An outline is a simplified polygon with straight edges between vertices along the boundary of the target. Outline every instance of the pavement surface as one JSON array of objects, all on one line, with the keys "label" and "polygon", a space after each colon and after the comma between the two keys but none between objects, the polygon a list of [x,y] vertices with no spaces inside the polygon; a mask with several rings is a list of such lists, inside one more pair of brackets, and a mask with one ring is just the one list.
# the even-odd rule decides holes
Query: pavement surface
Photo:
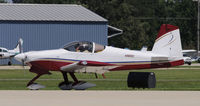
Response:
[{"label": "pavement surface", "polygon": [[13,90],[9,91],[5,91],[1,90],[0,93],[0,106],[200,106],[200,91],[27,91],[23,91],[19,90],[17,91]]},{"label": "pavement surface", "polygon": [[0,66],[0,69],[30,69],[30,67],[28,66]]}]

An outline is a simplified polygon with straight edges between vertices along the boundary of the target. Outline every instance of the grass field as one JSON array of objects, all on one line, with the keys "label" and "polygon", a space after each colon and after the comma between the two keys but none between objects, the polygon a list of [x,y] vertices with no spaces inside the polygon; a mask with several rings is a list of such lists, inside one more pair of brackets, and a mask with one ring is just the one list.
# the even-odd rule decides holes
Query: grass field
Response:
[{"label": "grass field", "polygon": [[[156,88],[150,89],[143,89],[146,90],[196,90],[200,91],[200,67],[198,66],[192,66],[194,67],[188,66],[182,66],[180,67],[176,67],[176,69],[161,69],[141,70],[137,70],[137,72],[154,72],[156,75],[157,83]],[[88,89],[89,90],[144,90],[142,89],[136,89],[128,88],[127,86],[127,82],[126,82],[129,71],[119,71],[117,72],[110,72],[105,74],[107,78],[103,79],[101,75],[99,75],[99,79],[96,79],[94,74],[83,74],[85,73],[76,74],[77,78],[80,80],[88,81],[88,82],[96,84],[98,86]],[[0,90],[27,90],[26,85],[28,81],[32,79],[35,75],[36,74],[31,73],[27,70],[0,70]],[[36,81],[38,83],[46,86],[47,87],[41,90],[58,90],[60,89],[56,86],[60,83],[59,82],[63,81],[62,76],[62,74],[58,72],[52,72],[52,75],[45,75]]]}]

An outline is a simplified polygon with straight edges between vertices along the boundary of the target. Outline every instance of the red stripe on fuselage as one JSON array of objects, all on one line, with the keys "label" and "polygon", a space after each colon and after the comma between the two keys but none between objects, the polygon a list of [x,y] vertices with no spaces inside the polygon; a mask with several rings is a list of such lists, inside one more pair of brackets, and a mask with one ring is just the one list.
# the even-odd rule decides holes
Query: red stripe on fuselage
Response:
[{"label": "red stripe on fuselage", "polygon": [[109,70],[109,71],[113,71],[126,70],[140,69],[144,69],[157,68],[163,68],[177,66],[185,64],[184,63],[184,61],[183,60],[179,60],[177,61],[167,62],[163,63],[159,63],[145,64],[130,65],[125,65],[114,68]]},{"label": "red stripe on fuselage", "polygon": [[[30,64],[38,67],[42,67],[43,69],[55,71],[60,71],[60,67],[68,65],[74,63],[72,62],[67,62],[59,61],[55,61],[41,60],[37,60],[39,61],[34,61],[30,62]],[[113,64],[106,63],[102,62],[89,61],[85,61],[88,63],[84,66],[98,66],[96,67],[101,66],[112,66]],[[82,65],[81,63],[80,65]]]},{"label": "red stripe on fuselage", "polygon": [[[102,64],[104,62],[95,62],[95,63],[91,61],[86,61],[88,62],[87,66],[97,66],[95,67],[102,66],[120,66],[109,70],[110,71],[126,70],[141,69],[158,68],[162,68],[176,66],[183,65],[184,63],[184,61],[183,60],[179,60],[177,61],[167,62],[163,63],[159,63],[145,64],[140,64],[124,65],[118,65],[106,63]],[[56,71],[60,71],[60,67],[65,66],[73,63],[71,62],[55,61],[40,60],[38,61],[33,61],[29,63],[34,66],[40,67],[46,70]]]},{"label": "red stripe on fuselage", "polygon": [[34,61],[30,62],[30,64],[38,67],[42,67],[44,69],[54,71],[60,71],[60,67],[67,65],[72,64],[72,62],[68,62],[56,61],[52,61],[40,60],[38,61]]}]

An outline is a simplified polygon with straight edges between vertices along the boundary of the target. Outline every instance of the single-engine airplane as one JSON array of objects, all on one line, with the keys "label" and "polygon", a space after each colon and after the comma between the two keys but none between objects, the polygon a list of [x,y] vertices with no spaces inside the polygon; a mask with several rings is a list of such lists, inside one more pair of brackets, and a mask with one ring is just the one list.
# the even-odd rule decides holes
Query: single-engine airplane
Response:
[{"label": "single-engine airplane", "polygon": [[[88,82],[79,81],[76,77],[74,73],[77,72],[91,72],[96,73],[103,74],[108,71],[131,70],[136,69],[140,69],[159,68],[176,66],[184,64],[182,52],[182,48],[179,29],[177,26],[167,24],[163,24],[161,27],[152,50],[153,51],[141,51],[127,50],[113,47],[109,46],[104,46],[93,42],[83,41],[79,41],[72,42],[66,45],[62,48],[53,50],[33,51],[19,54],[15,56],[15,59],[22,62],[30,66],[30,70],[29,71],[37,74],[37,76],[32,79],[27,85],[28,88],[33,89],[39,89],[45,87],[39,84],[35,84],[34,81],[42,75],[46,74],[50,74],[49,70],[61,72],[63,74],[64,82],[59,83],[59,87],[64,90],[77,89],[86,89],[95,86],[95,84],[87,83]],[[73,83],[68,80],[67,73],[71,76],[74,81]]]},{"label": "single-engine airplane", "polygon": [[0,59],[9,59],[8,65],[11,65],[12,64],[11,60],[13,57],[21,52],[20,50],[22,50],[23,39],[22,41],[21,37],[18,42],[16,47],[12,50],[9,50],[5,48],[1,47],[0,48]]}]

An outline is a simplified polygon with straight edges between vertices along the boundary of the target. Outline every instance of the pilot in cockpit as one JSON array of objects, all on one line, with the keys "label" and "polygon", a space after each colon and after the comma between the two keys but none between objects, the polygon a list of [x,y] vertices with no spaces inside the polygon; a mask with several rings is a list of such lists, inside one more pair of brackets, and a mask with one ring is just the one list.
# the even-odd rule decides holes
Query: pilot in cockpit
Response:
[{"label": "pilot in cockpit", "polygon": [[76,52],[89,52],[88,49],[88,44],[78,44],[76,48]]}]

